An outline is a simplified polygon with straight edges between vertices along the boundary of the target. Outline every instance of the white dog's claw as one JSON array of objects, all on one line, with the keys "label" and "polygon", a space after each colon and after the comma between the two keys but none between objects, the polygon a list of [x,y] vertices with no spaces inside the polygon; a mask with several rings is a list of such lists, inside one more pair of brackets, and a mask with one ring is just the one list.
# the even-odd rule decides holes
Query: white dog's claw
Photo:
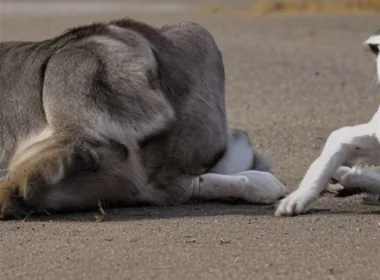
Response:
[{"label": "white dog's claw", "polygon": [[305,213],[309,211],[311,202],[313,202],[317,197],[315,194],[310,192],[306,193],[299,190],[296,190],[288,196],[281,200],[275,212],[275,216],[294,216],[299,215]]}]

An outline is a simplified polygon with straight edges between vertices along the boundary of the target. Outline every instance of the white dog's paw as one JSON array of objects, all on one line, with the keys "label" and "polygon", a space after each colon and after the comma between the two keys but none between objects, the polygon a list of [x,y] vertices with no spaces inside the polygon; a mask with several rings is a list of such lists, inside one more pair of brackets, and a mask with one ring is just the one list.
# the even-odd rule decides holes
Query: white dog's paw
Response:
[{"label": "white dog's paw", "polygon": [[357,167],[352,167],[352,168],[344,166],[342,166],[338,168],[333,177],[337,182],[345,188],[353,188],[358,187],[354,185],[356,181],[355,179],[364,174],[364,172],[361,168]]},{"label": "white dog's paw", "polygon": [[352,172],[352,168],[346,166],[343,166],[339,167],[333,176],[333,179],[339,183],[341,183],[343,177],[344,178],[348,173]]},{"label": "white dog's paw", "polygon": [[274,203],[286,195],[286,187],[273,175],[267,172],[251,170],[235,174],[240,176],[244,176],[247,180],[241,194],[241,198],[251,203],[268,204]]},{"label": "white dog's paw", "polygon": [[340,167],[335,174],[334,178],[343,188],[335,196],[341,197],[345,197],[363,193],[367,193],[371,195],[378,195],[378,187],[380,183],[379,167],[355,167],[351,168],[347,167]]},{"label": "white dog's paw", "polygon": [[320,196],[311,190],[302,190],[298,189],[282,200],[280,202],[275,212],[275,216],[293,216],[305,213],[310,209],[310,204],[316,200]]}]

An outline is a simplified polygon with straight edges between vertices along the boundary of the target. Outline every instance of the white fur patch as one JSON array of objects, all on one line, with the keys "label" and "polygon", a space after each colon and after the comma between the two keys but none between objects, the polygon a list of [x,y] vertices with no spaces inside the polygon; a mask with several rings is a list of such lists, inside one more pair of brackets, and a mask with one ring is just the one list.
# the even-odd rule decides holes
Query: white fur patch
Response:
[{"label": "white fur patch", "polygon": [[364,42],[364,44],[369,45],[380,45],[380,35],[374,35],[372,36]]},{"label": "white fur patch", "polygon": [[234,137],[230,136],[228,148],[225,154],[221,160],[209,171],[212,172],[222,174],[236,174],[236,173],[249,170],[252,164],[254,156],[253,148],[249,144],[247,137],[240,137],[237,139],[231,139]]}]

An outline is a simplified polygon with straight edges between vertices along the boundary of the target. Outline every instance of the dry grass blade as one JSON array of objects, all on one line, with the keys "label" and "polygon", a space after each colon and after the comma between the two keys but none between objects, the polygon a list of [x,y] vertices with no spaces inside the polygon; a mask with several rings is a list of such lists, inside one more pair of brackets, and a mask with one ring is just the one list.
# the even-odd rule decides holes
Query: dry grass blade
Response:
[{"label": "dry grass blade", "polygon": [[100,200],[98,200],[98,209],[101,215],[95,215],[96,221],[97,222],[102,222],[104,220],[106,213],[102,207]]},{"label": "dry grass blade", "polygon": [[26,216],[22,219],[22,222],[26,222],[27,220],[30,216],[31,215],[35,212],[33,211],[29,211],[31,212],[28,212]]}]

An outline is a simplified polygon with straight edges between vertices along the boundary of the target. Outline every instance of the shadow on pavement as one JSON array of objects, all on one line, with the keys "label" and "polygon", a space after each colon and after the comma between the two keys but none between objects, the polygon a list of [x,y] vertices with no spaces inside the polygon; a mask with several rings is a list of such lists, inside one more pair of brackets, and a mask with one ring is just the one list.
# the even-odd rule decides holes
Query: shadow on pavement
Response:
[{"label": "shadow on pavement", "polygon": [[[233,215],[238,216],[273,216],[276,205],[254,205],[239,201],[217,203],[216,202],[204,203],[191,203],[179,206],[167,207],[150,207],[152,206],[116,208],[108,208],[104,209],[104,215],[98,210],[70,213],[62,213],[49,215],[45,214],[40,214],[30,215],[25,221],[29,222],[36,221],[85,222],[92,222],[96,221],[103,222],[114,222],[136,220],[142,220],[171,219],[188,217],[191,218],[213,216],[229,216]],[[354,214],[354,212],[349,210],[333,210],[325,208],[320,208],[316,207],[306,214],[306,216],[311,215],[341,215]],[[374,206],[360,212],[360,214],[369,215],[380,215],[380,208]]]}]

